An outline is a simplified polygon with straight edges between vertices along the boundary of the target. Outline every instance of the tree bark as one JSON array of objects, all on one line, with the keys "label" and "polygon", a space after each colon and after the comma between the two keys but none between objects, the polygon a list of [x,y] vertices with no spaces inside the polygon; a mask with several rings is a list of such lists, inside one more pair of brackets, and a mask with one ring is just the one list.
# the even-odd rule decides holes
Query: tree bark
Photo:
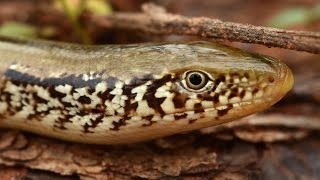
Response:
[{"label": "tree bark", "polygon": [[203,17],[187,17],[168,13],[162,8],[153,4],[143,4],[143,13],[118,13],[105,17],[96,17],[98,16],[88,17],[96,24],[109,28],[131,29],[135,29],[154,34],[168,35],[172,34],[183,35],[192,35],[207,38],[220,39],[247,43],[260,44],[269,47],[276,47],[301,51],[317,54],[320,54],[320,33],[303,31],[294,31],[272,28],[229,22],[224,22],[218,19],[214,19]]}]

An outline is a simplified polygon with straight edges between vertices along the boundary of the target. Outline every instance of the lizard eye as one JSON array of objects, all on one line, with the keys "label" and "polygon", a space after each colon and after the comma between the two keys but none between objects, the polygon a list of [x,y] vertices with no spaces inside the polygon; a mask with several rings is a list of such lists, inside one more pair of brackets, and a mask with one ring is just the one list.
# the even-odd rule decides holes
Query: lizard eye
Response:
[{"label": "lizard eye", "polygon": [[187,87],[193,90],[199,90],[206,86],[208,82],[209,78],[204,72],[198,71],[188,71],[185,76],[185,80]]}]

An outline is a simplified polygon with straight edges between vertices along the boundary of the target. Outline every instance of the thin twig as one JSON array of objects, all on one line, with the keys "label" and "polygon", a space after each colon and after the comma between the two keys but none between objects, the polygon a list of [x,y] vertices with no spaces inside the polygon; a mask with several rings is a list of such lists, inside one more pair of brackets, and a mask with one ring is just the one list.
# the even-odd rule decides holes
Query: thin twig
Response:
[{"label": "thin twig", "polygon": [[200,36],[208,38],[222,39],[247,43],[251,43],[264,45],[268,47],[276,47],[301,51],[317,54],[320,54],[320,33],[316,32],[299,31],[295,31],[272,28],[229,22],[225,22],[220,20],[203,17],[187,17],[168,13],[161,7],[151,4],[143,4],[143,12],[139,13],[115,13],[112,15],[105,17],[90,17],[93,22],[104,27],[111,28],[134,29],[154,34],[168,34],[189,35]]}]

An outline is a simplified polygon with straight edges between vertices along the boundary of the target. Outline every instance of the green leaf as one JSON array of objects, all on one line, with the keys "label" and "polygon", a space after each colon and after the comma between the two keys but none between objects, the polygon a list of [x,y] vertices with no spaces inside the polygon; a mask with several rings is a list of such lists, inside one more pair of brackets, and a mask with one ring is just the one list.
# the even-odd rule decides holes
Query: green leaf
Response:
[{"label": "green leaf", "polygon": [[300,7],[293,7],[282,11],[267,22],[267,26],[275,27],[280,28],[287,28],[287,27],[299,24],[305,25],[311,23],[320,19],[320,3],[312,8]]},{"label": "green leaf", "polygon": [[87,0],[86,9],[93,13],[93,14],[98,15],[107,15],[112,13],[112,9],[110,5],[104,0]]},{"label": "green leaf", "polygon": [[38,35],[37,34],[36,28],[30,25],[18,22],[16,22],[10,21],[12,22],[7,22],[1,25],[0,28],[0,33],[1,35],[19,37],[23,37],[34,38]]},{"label": "green leaf", "polygon": [[307,21],[308,21],[309,17],[308,18],[308,13],[307,9],[299,7],[295,7],[295,8],[288,9],[283,11],[279,14],[273,17],[267,24],[269,26],[280,28],[285,28],[292,25],[301,24]]}]

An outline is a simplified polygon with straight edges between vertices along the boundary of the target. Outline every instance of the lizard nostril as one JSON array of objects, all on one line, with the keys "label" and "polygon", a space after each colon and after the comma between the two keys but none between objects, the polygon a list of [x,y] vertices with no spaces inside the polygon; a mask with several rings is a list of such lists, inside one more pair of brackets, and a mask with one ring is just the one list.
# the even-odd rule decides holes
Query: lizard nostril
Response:
[{"label": "lizard nostril", "polygon": [[272,76],[270,76],[269,78],[268,76],[268,81],[269,83],[273,83],[275,80],[276,79]]}]

